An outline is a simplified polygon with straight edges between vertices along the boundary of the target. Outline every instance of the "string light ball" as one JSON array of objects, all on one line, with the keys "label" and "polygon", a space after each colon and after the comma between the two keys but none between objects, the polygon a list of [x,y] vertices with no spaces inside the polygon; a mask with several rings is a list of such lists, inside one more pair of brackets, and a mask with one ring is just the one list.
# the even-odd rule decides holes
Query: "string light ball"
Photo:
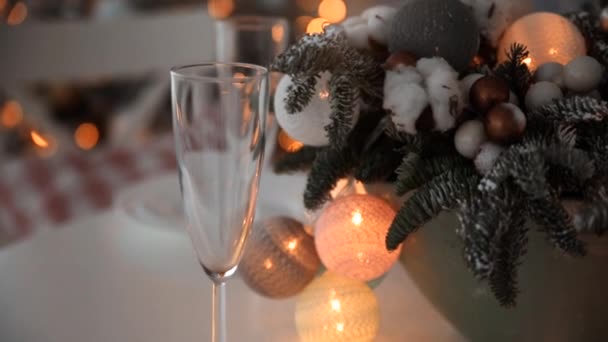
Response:
[{"label": "string light ball", "polygon": [[314,278],[321,265],[317,254],[312,236],[306,233],[304,226],[299,222],[293,219],[285,217],[272,217],[256,223],[246,246],[239,268],[240,274],[246,284],[254,291],[264,296],[272,298],[285,298],[293,296],[302,291]]},{"label": "string light ball", "polygon": [[301,342],[373,342],[379,330],[379,306],[378,301],[374,293],[365,283],[330,272],[326,272],[311,283],[297,298],[295,312],[295,321],[298,334]]},{"label": "string light ball", "polygon": [[[330,142],[325,130],[325,127],[331,124],[331,117],[330,95],[327,83],[331,77],[331,73],[325,72],[321,76],[317,81],[315,89],[315,93],[308,105],[303,108],[301,112],[293,113],[289,113],[286,107],[286,102],[288,90],[294,84],[290,75],[285,75],[278,83],[274,99],[274,109],[277,120],[282,129],[292,138],[310,146],[325,146]],[[354,111],[351,129],[358,119],[359,113],[358,105]]]},{"label": "string light ball", "polygon": [[476,19],[480,27],[481,33],[494,47],[498,44],[500,38],[506,29],[516,20],[525,15],[530,13],[533,9],[534,5],[532,0],[459,0],[472,8]]},{"label": "string light ball", "polygon": [[536,12],[523,17],[516,21],[508,28],[500,42],[498,49],[498,61],[502,63],[507,60],[507,53],[512,45],[516,43],[521,44],[527,47],[530,53],[529,59],[525,61],[531,70],[534,71],[541,65],[548,62],[557,62],[565,65],[577,57],[586,55],[586,47],[585,40],[578,28],[567,19],[557,14],[546,12]]},{"label": "string light ball", "polygon": [[467,68],[478,51],[480,43],[480,31],[471,9],[458,0],[410,0],[405,2],[395,15],[390,28],[388,39],[389,52],[407,51],[419,57],[442,57],[455,69],[461,71]]},{"label": "string light ball", "polygon": [[327,269],[339,274],[363,281],[367,281],[377,278],[386,273],[397,260],[401,249],[389,252],[386,247],[385,241],[388,231],[396,213],[389,203],[375,196],[359,194],[352,194],[338,198],[327,207],[320,216],[315,225],[315,244],[320,258]]}]

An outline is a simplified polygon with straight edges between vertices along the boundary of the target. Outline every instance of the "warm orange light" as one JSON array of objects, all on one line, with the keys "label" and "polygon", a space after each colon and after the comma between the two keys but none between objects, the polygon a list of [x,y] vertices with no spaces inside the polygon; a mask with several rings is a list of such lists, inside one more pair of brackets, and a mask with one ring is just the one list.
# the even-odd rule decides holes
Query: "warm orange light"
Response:
[{"label": "warm orange light", "polygon": [[14,101],[7,101],[2,109],[0,116],[0,123],[4,126],[8,128],[12,128],[18,125],[22,121],[23,117],[23,111],[21,106],[18,102]]},{"label": "warm orange light", "polygon": [[351,220],[354,225],[358,226],[362,223],[363,219],[361,214],[359,211],[355,211],[357,212],[354,212]]},{"label": "warm orange light", "polygon": [[208,6],[208,12],[211,16],[215,18],[222,19],[228,17],[234,10],[234,0],[209,0],[207,4]]},{"label": "warm orange light", "polygon": [[7,2],[7,0],[0,0],[0,13],[3,12],[6,6]]},{"label": "warm orange light", "polygon": [[272,38],[274,42],[278,43],[282,41],[284,39],[285,35],[285,31],[283,25],[279,24],[275,24],[272,28]]},{"label": "warm orange light", "polygon": [[290,241],[287,244],[287,248],[288,250],[293,251],[297,246],[297,240],[294,239]]},{"label": "warm orange light", "polygon": [[7,19],[7,24],[10,25],[18,25],[22,23],[26,18],[28,14],[28,10],[26,5],[21,1],[18,1],[13,7],[9,13]]},{"label": "warm orange light", "polygon": [[326,19],[322,18],[313,18],[308,24],[306,30],[307,33],[321,33],[324,31],[324,27],[328,22]]},{"label": "warm orange light", "polygon": [[49,147],[49,141],[42,136],[41,134],[36,131],[32,130],[30,133],[31,138],[34,144],[39,147],[41,148],[45,148]]},{"label": "warm orange light", "polygon": [[523,60],[524,61],[522,62],[528,66],[530,66],[532,62],[532,58],[530,57],[527,58]]},{"label": "warm orange light", "polygon": [[336,23],[342,21],[346,16],[347,10],[346,5],[343,0],[323,0],[320,4],[318,10],[319,16],[323,18],[332,23]]},{"label": "warm orange light", "polygon": [[74,138],[76,145],[80,148],[84,150],[89,150],[96,146],[99,140],[99,130],[94,124],[90,123],[84,123],[79,125],[76,130],[74,134]]},{"label": "warm orange light", "polygon": [[282,149],[286,151],[291,153],[296,152],[303,148],[304,144],[292,138],[286,133],[282,130],[280,131],[278,138],[278,142]]}]

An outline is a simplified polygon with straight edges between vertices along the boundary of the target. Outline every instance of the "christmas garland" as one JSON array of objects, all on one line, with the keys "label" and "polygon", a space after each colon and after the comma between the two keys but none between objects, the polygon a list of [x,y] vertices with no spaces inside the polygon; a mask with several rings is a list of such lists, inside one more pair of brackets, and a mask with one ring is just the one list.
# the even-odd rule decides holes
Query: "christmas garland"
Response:
[{"label": "christmas garland", "polygon": [[[370,9],[360,18],[352,18],[340,25],[326,26],[324,33],[308,34],[277,58],[271,69],[287,74],[278,86],[275,107],[279,123],[286,132],[308,146],[276,162],[276,171],[310,170],[303,201],[308,209],[319,209],[331,198],[329,194],[341,178],[352,177],[364,183],[392,182],[397,196],[411,195],[398,211],[386,237],[386,249],[394,250],[413,233],[445,210],[455,211],[460,222],[457,232],[464,244],[464,260],[476,277],[488,281],[501,305],[514,306],[517,294],[517,269],[526,250],[529,220],[539,225],[555,248],[575,257],[585,256],[585,245],[576,236],[582,232],[604,233],[608,227],[608,193],[605,186],[608,173],[608,83],[603,75],[608,61],[608,32],[600,14],[581,12],[560,16],[548,13],[529,13],[519,5],[527,1],[503,1],[484,8],[485,1],[411,0],[398,9],[381,6]],[[543,30],[527,32],[540,44],[561,20],[571,26],[563,39],[547,58],[535,45],[518,40],[513,26],[529,27],[531,21],[545,25]],[[563,204],[566,199],[578,201],[580,209],[573,210]]]}]

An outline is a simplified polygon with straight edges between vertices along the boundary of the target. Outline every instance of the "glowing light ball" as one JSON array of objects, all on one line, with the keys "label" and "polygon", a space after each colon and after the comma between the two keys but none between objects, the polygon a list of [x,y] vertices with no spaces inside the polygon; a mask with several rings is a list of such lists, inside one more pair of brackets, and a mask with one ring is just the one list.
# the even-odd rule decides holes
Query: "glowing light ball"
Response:
[{"label": "glowing light ball", "polygon": [[245,250],[238,270],[245,283],[254,291],[264,296],[272,298],[284,298],[296,295],[304,289],[314,278],[321,265],[317,254],[312,236],[306,233],[304,226],[298,221],[285,217],[274,217],[261,221],[255,225]]},{"label": "glowing light ball", "polygon": [[310,284],[298,297],[296,302],[295,319],[298,334],[302,342],[365,342],[374,340],[379,330],[379,307],[377,299],[374,293],[365,283],[329,272],[326,272]]},{"label": "glowing light ball", "polygon": [[385,239],[396,212],[386,201],[370,195],[353,194],[338,198],[326,208],[318,219],[315,226],[315,244],[321,260],[327,269],[339,274],[363,281],[368,281],[379,277],[388,271],[398,258],[401,249],[389,252],[385,245]]},{"label": "glowing light ball", "polygon": [[508,28],[500,42],[498,49],[498,62],[504,62],[507,58],[507,54],[512,44],[517,43],[525,45],[530,52],[530,56],[526,63],[532,71],[544,64],[548,62],[556,62],[565,65],[573,59],[580,56],[586,55],[586,47],[584,38],[576,26],[565,18],[557,14],[545,12],[538,12],[527,15],[521,18],[516,21]]}]

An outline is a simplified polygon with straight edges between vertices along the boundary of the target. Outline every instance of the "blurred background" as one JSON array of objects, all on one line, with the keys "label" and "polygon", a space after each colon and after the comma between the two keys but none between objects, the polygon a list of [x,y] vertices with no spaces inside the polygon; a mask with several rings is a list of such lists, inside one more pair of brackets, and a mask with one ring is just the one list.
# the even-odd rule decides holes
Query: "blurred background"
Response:
[{"label": "blurred background", "polygon": [[[138,144],[170,129],[168,71],[172,65],[215,59],[215,38],[213,20],[243,15],[281,16],[288,20],[290,41],[306,32],[319,31],[324,21],[339,22],[348,16],[358,14],[365,8],[378,3],[397,3],[401,1],[336,0],[135,0],[0,0],[0,40],[3,52],[0,61],[0,162],[29,155],[49,158],[59,153],[72,151],[91,152],[109,145]],[[577,9],[585,1],[569,0],[534,0],[539,8],[563,12]]]}]

